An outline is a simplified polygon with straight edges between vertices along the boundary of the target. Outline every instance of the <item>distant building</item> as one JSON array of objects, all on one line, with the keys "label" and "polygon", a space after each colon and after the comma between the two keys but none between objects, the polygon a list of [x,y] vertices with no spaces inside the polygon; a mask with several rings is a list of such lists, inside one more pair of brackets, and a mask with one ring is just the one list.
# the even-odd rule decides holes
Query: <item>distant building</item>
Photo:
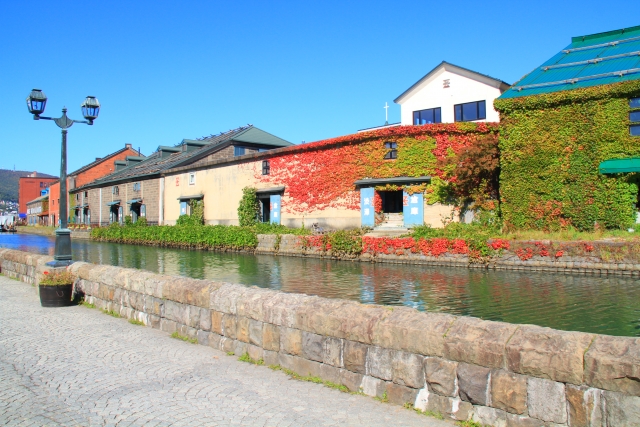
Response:
[{"label": "distant building", "polygon": [[27,225],[34,226],[38,225],[41,226],[49,226],[49,196],[50,195],[46,194],[28,202],[27,205]]},{"label": "distant building", "polygon": [[474,121],[499,122],[498,112],[493,107],[493,101],[511,86],[507,82],[443,61],[394,100],[401,108],[401,125],[418,125],[434,123],[446,123]]},{"label": "distant building", "polygon": [[[115,169],[114,161],[123,161],[128,158],[143,159],[138,151],[132,148],[132,144],[125,144],[124,148],[103,157],[97,158],[92,162],[72,172],[67,175],[67,189],[68,193],[77,188],[104,176],[113,173]],[[68,217],[69,223],[89,223],[91,214],[89,210],[83,193],[75,193],[73,197],[68,199],[67,205],[69,212]],[[59,198],[60,192],[59,181],[50,185],[50,209],[49,207],[50,223],[56,225],[59,218]]]},{"label": "distant building", "polygon": [[51,183],[55,182],[59,179],[55,176],[35,172],[19,178],[19,206],[18,211],[21,218],[26,218],[27,212],[27,202],[35,199],[41,196],[41,191],[49,187]]},{"label": "distant building", "polygon": [[[114,173],[81,186],[77,186],[71,193],[91,214],[86,221],[94,225],[106,225],[116,222],[123,223],[126,216],[131,216],[133,223],[140,217],[144,217],[149,224],[164,224],[165,185],[180,185],[180,180],[166,184],[162,173],[171,168],[200,165],[211,161],[230,159],[247,154],[268,151],[276,148],[287,147],[293,144],[251,125],[226,132],[196,140],[185,139],[176,146],[159,146],[156,152],[143,159],[130,157],[125,161],[116,161]],[[189,201],[203,198],[202,193],[194,192],[190,194],[185,194],[175,201],[176,209],[186,214],[189,209]],[[195,172],[187,178],[189,187],[195,190]]]}]

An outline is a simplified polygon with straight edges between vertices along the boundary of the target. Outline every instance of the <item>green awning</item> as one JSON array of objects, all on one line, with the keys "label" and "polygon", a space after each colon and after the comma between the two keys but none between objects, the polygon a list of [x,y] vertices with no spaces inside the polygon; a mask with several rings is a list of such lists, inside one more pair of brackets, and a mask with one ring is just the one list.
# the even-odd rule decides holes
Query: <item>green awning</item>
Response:
[{"label": "green awning", "polygon": [[632,172],[640,172],[640,158],[628,158],[624,159],[612,159],[604,161],[599,165],[599,172],[602,174],[627,173]]}]

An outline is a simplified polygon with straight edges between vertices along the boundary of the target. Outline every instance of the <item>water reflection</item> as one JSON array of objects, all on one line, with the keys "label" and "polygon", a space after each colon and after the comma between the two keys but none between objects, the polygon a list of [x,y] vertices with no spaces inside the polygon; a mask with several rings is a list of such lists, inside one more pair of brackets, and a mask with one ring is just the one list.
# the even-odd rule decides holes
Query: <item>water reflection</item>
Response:
[{"label": "water reflection", "polygon": [[[74,240],[72,249],[75,260],[137,268],[165,274],[217,280],[293,292],[354,300],[369,304],[404,305],[427,311],[437,311],[516,323],[527,323],[567,330],[575,330],[616,335],[640,336],[640,289],[635,278],[475,270],[460,268],[441,268],[388,264],[354,263],[315,259],[181,250]],[[29,235],[4,235],[0,236],[0,246],[52,255],[54,238]]]}]

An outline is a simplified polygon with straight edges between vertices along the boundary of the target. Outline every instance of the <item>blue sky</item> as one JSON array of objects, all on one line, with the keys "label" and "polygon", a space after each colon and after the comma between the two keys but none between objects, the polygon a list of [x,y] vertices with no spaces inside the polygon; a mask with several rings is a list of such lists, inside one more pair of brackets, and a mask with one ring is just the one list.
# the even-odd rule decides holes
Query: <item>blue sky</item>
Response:
[{"label": "blue sky", "polygon": [[4,122],[0,146],[0,168],[38,171],[59,175],[60,131],[52,122],[34,122],[26,107],[25,98],[34,86],[44,90],[49,99],[45,115],[57,116],[66,104],[71,118],[82,119],[79,106],[87,94],[98,97],[103,107],[95,126],[75,125],[69,132],[69,171],[74,170],[129,143],[148,155],[160,145],[175,145],[185,138],[197,138],[250,123],[296,144],[352,133],[362,128],[384,124],[384,102],[391,104],[389,122],[399,121],[399,107],[391,101],[443,60],[513,83],[569,43],[570,37],[640,25],[640,1],[623,0],[610,7],[600,1],[438,1],[319,1],[243,1],[157,1],[62,2],[38,1],[4,3],[0,19],[0,115]]}]

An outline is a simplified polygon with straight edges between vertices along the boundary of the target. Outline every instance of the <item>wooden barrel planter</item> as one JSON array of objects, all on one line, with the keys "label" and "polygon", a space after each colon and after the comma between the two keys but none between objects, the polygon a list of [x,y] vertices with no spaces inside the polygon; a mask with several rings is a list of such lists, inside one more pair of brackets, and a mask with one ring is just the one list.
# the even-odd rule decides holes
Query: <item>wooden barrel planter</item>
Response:
[{"label": "wooden barrel planter", "polygon": [[64,307],[74,305],[72,298],[72,284],[64,284],[62,285],[39,285],[39,292],[41,304],[42,307]]}]

